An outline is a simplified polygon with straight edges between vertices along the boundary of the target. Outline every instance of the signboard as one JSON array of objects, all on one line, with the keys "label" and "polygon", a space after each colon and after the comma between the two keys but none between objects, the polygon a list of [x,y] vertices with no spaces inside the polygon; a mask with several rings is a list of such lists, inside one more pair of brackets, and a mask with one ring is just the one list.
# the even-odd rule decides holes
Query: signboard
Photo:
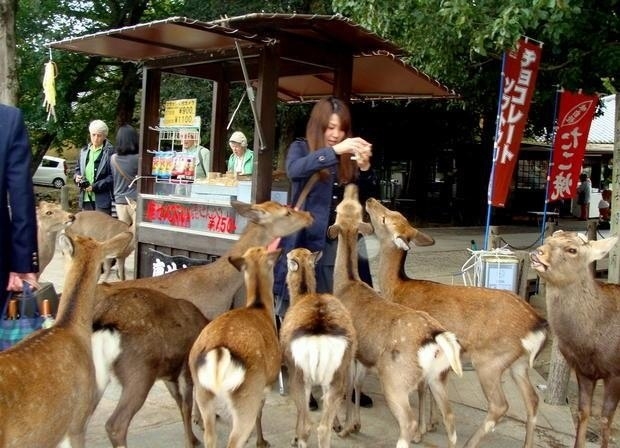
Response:
[{"label": "signboard", "polygon": [[523,37],[518,43],[516,51],[504,54],[504,67],[502,91],[499,110],[499,120],[495,139],[493,175],[489,184],[489,204],[498,207],[504,207],[512,180],[514,169],[527,119],[532,96],[534,91],[541,54],[541,44]]},{"label": "signboard", "polygon": [[165,104],[164,118],[163,122],[164,126],[192,126],[194,123],[194,119],[196,115],[196,98],[192,99],[186,99],[167,101]]},{"label": "signboard", "polygon": [[588,136],[598,101],[598,96],[574,92],[564,91],[561,93],[558,120],[558,128],[555,134],[553,152],[553,163],[551,168],[547,201],[551,202],[574,197],[585,152]]}]

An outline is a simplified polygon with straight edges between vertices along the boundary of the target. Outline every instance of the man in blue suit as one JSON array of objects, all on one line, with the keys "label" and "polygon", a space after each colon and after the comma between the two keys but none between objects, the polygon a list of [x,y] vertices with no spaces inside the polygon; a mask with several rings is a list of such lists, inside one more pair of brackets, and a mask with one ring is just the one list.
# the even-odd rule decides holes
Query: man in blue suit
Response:
[{"label": "man in blue suit", "polygon": [[5,290],[22,291],[23,280],[36,285],[38,269],[37,228],[34,193],[31,175],[31,149],[22,113],[19,109],[0,103],[0,298],[0,305],[3,305],[6,298]]}]

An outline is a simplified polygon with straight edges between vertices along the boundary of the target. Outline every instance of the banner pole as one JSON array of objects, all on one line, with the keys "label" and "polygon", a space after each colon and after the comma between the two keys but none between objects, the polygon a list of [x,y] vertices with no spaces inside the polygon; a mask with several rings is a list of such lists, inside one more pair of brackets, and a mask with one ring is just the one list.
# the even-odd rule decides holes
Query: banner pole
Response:
[{"label": "banner pole", "polygon": [[552,135],[553,135],[550,153],[549,154],[548,168],[547,173],[545,193],[543,212],[543,216],[540,233],[539,240],[542,243],[544,239],[546,227],[549,198],[549,193],[551,176],[551,172],[553,165],[553,158],[555,150],[557,132],[559,128],[557,124],[558,117],[557,115],[559,99],[559,94],[562,89],[557,89],[555,97],[554,112],[552,124]]},{"label": "banner pole", "polygon": [[499,93],[496,120],[496,129],[493,144],[493,152],[491,172],[488,186],[487,199],[488,202],[485,229],[484,250],[488,250],[488,246],[492,205],[492,197],[494,182],[496,161],[498,156],[498,149],[497,142],[501,116],[501,109],[505,75],[506,52],[503,54],[500,80]]}]

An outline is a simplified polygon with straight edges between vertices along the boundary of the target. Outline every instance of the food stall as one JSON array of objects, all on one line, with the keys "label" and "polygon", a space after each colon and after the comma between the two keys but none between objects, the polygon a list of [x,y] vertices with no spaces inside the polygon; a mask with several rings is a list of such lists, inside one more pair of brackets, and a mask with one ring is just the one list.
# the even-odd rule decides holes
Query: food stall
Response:
[{"label": "food stall", "polygon": [[[273,198],[286,203],[287,186],[273,183],[272,162],[275,143],[277,101],[294,102],[312,101],[330,94],[355,101],[390,99],[454,98],[454,92],[398,58],[402,49],[340,15],[333,16],[259,13],[206,22],[178,17],[52,42],[48,47],[141,63],[143,84],[141,108],[139,193],[136,263],[137,277],[149,276],[153,274],[152,252],[209,260],[222,255],[237,238],[244,225],[230,207],[230,199],[259,202]],[[226,147],[226,123],[228,119],[231,85],[245,83],[255,117],[253,174],[245,179],[211,178],[204,183],[194,182],[189,189],[179,188],[180,183],[164,182],[153,174],[155,149],[160,148],[162,139],[160,90],[163,73],[213,80],[213,102],[210,120],[212,172],[222,174],[225,170],[225,153],[216,149]]]}]

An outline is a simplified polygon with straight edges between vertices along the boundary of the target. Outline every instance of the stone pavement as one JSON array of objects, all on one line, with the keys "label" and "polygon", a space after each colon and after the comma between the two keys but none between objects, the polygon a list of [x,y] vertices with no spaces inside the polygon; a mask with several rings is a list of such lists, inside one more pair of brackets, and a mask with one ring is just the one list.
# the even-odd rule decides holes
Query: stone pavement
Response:
[{"label": "stone pavement", "polygon": [[[414,249],[407,259],[407,272],[417,278],[426,278],[447,283],[462,283],[462,277],[457,274],[470,255],[467,251],[473,238],[479,247],[483,246],[484,228],[431,228],[421,229],[436,239],[435,246]],[[183,430],[178,409],[162,383],[157,382],[145,403],[130,425],[128,447],[173,448],[183,446]],[[332,447],[394,447],[398,436],[397,425],[386,405],[375,374],[370,373],[363,389],[374,399],[374,408],[362,410],[362,431],[346,439],[332,438]],[[486,401],[472,370],[466,370],[462,379],[451,375],[449,395],[455,415],[458,438],[457,446],[461,446],[484,420]],[[541,396],[535,439],[535,447],[568,447],[573,445],[575,429],[568,406],[551,406],[544,403]],[[290,397],[280,394],[276,383],[268,396],[263,418],[265,437],[273,447],[288,447],[293,437],[296,411]],[[507,448],[518,447],[523,445],[525,411],[517,389],[510,377],[505,375],[503,382],[510,406],[508,414],[483,442],[482,446]],[[118,385],[112,384],[106,391],[89,424],[87,438],[87,447],[101,448],[110,446],[104,427],[106,419],[111,415],[120,393]],[[521,248],[534,244],[538,236],[537,227],[502,227],[502,236],[511,246]],[[57,253],[52,262],[42,274],[41,281],[52,281],[59,293],[63,289],[62,257]],[[448,446],[443,424],[436,431],[426,434],[419,446],[426,447],[439,447]],[[229,430],[228,422],[225,418],[218,422],[219,446],[224,446]],[[536,388],[544,389],[545,380],[532,368],[529,373]],[[130,279],[134,272],[133,257],[127,259],[127,274]],[[202,433],[196,425],[193,431],[202,442]],[[316,446],[316,435],[310,437],[309,446]],[[370,255],[376,249],[371,240],[368,244]],[[253,434],[248,442],[248,447],[256,444]],[[579,228],[585,224],[571,221],[571,225]],[[319,413],[313,412],[314,421],[318,420]],[[374,273],[375,263],[371,257],[371,268]],[[412,403],[417,404],[417,397],[412,397]],[[588,442],[588,447],[596,446]]]}]

